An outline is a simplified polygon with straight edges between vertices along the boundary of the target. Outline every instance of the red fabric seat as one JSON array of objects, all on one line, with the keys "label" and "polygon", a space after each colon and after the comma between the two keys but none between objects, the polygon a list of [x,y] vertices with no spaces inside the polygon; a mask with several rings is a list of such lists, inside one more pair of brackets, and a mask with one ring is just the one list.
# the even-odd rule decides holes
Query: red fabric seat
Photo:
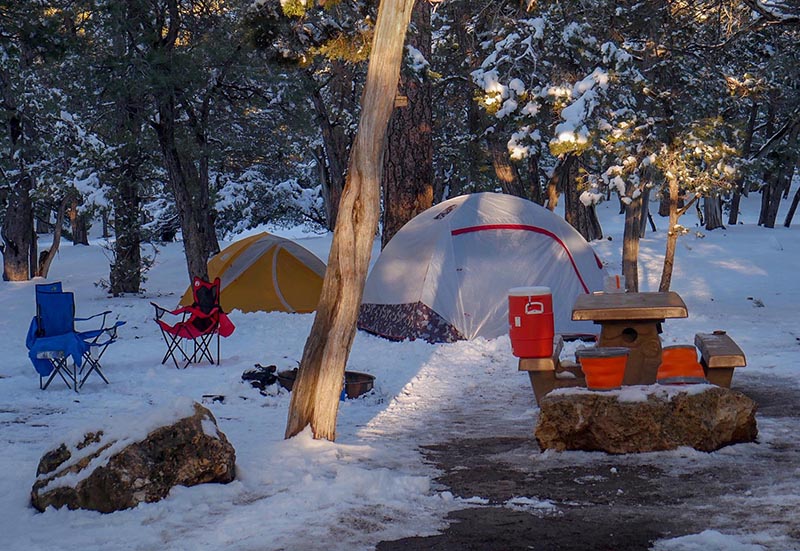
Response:
[{"label": "red fabric seat", "polygon": [[[215,363],[210,349],[212,342],[216,339],[216,363],[219,364],[220,352],[220,337],[229,337],[236,328],[219,304],[220,290],[220,279],[216,278],[213,282],[207,282],[195,276],[192,286],[194,302],[191,306],[186,306],[173,310],[168,310],[151,302],[156,311],[155,318],[167,345],[167,351],[162,361],[162,365],[171,357],[176,367],[180,367],[175,352],[180,355],[185,367],[192,363],[200,363],[205,357],[211,364]],[[180,316],[179,320],[171,324],[163,319],[166,314],[173,316]],[[186,349],[191,343],[191,349]]]}]

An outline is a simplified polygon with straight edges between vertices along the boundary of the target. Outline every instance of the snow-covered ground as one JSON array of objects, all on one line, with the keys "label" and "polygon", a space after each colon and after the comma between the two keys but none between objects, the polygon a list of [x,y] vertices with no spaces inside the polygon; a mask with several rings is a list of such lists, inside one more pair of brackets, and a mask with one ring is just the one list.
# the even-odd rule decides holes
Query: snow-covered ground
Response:
[{"label": "snow-covered ground", "polygon": [[[120,329],[120,340],[107,351],[103,363],[110,386],[93,376],[77,395],[58,381],[42,392],[25,350],[25,334],[34,309],[33,282],[0,283],[0,355],[6,359],[0,366],[0,546],[7,550],[61,549],[370,549],[379,541],[434,533],[445,527],[444,517],[450,510],[480,505],[481,499],[459,499],[433,485],[434,468],[423,461],[417,445],[448,439],[445,411],[468,393],[488,418],[511,418],[533,429],[538,411],[531,396],[525,408],[509,412],[507,396],[529,388],[528,378],[518,372],[507,337],[444,345],[415,342],[394,343],[359,332],[347,368],[376,375],[375,390],[368,395],[341,403],[336,442],[314,441],[307,432],[289,441],[283,439],[290,394],[273,386],[266,397],[240,380],[242,372],[257,363],[291,369],[298,364],[314,315],[231,312],[237,331],[222,343],[222,364],[193,366],[185,370],[159,364],[165,347],[153,317],[150,300],[172,308],[186,288],[187,276],[180,243],[161,246],[141,297],[110,298],[95,282],[108,277],[108,261],[99,240],[86,248],[63,243],[48,280],[58,280],[75,293],[79,317],[110,309],[128,323]],[[773,377],[783,385],[797,386],[800,360],[800,328],[795,321],[800,301],[800,228],[766,230],[755,225],[759,196],[747,198],[741,225],[707,233],[696,229],[679,240],[672,288],[686,300],[690,318],[664,323],[664,344],[691,343],[695,332],[726,329],[748,356],[747,374]],[[70,435],[105,426],[128,427],[186,397],[206,404],[237,451],[237,479],[230,484],[177,488],[163,501],[112,514],[51,509],[39,514],[28,504],[40,455]],[[763,510],[741,525],[711,518],[706,531],[656,543],[658,551],[728,549],[797,549],[798,525],[790,526],[800,500],[800,465],[788,462],[771,495],[730,496],[735,506]],[[745,460],[795,427],[772,419],[759,423],[760,441],[709,454],[687,451],[665,453],[672,463]],[[614,201],[598,207],[604,231],[610,238],[592,244],[612,272],[619,270],[623,223]],[[660,230],[642,240],[640,256],[641,290],[657,290],[663,257],[665,220],[655,217]],[[547,453],[530,458],[539,462],[582,463],[609,459],[605,454]],[[285,233],[326,260],[331,236],[309,236],[296,231]],[[536,495],[520,496],[515,503],[536,503]],[[695,220],[691,212],[682,221],[691,228]],[[223,395],[224,402],[213,401],[204,395]],[[473,391],[491,385],[492,392]]]}]

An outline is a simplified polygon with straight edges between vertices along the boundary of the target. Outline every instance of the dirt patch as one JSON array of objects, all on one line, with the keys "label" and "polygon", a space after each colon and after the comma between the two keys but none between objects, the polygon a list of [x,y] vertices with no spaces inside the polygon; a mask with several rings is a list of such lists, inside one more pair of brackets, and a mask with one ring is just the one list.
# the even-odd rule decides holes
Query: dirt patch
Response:
[{"label": "dirt patch", "polygon": [[519,550],[648,550],[656,540],[697,533],[709,528],[728,533],[750,533],[771,529],[793,538],[788,544],[800,546],[794,515],[782,515],[780,502],[774,505],[778,518],[762,518],[768,510],[752,507],[751,496],[770,496],[773,487],[794,476],[791,466],[800,463],[800,445],[793,435],[800,430],[800,391],[794,382],[783,384],[770,378],[751,376],[738,379],[738,389],[759,402],[759,424],[767,427],[768,436],[759,443],[737,446],[708,455],[694,451],[614,456],[601,453],[542,454],[533,436],[533,426],[521,431],[519,424],[487,420],[480,411],[450,411],[460,427],[470,427],[458,438],[422,446],[425,457],[440,471],[437,490],[448,490],[461,499],[480,498],[481,505],[455,511],[446,518],[451,524],[439,535],[379,543],[380,551],[407,550]]}]

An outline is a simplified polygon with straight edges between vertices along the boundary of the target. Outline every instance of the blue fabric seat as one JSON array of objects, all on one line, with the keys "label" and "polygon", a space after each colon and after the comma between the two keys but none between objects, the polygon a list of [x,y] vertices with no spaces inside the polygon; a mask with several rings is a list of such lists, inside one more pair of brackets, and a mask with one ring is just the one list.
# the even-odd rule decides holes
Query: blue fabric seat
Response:
[{"label": "blue fabric seat", "polygon": [[[75,305],[73,292],[63,292],[60,282],[36,285],[36,314],[32,320],[26,339],[26,345],[29,351],[29,357],[40,376],[40,388],[45,389],[58,374],[68,387],[77,391],[85,382],[91,373],[97,373],[107,384],[108,381],[102,371],[100,360],[107,347],[117,339],[117,328],[126,322],[117,320],[113,325],[105,326],[109,310],[87,318],[75,318]],[[76,331],[75,322],[84,322],[102,316],[100,327],[85,331]]]}]

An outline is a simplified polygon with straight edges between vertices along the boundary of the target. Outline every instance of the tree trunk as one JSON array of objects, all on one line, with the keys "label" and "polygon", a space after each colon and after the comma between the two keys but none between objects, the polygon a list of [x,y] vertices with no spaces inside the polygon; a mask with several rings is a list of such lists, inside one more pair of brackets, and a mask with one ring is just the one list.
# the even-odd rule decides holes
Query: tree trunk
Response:
[{"label": "tree trunk", "polygon": [[546,206],[550,211],[554,211],[558,203],[560,190],[559,185],[559,179],[555,170],[549,180],[547,186],[547,201]]},{"label": "tree trunk", "polygon": [[38,257],[38,265],[35,274],[38,277],[47,278],[50,267],[57,253],[59,248],[65,214],[68,201],[67,196],[61,200],[56,217],[56,222],[54,227],[53,240],[51,246],[47,251],[43,251]]},{"label": "tree trunk", "polygon": [[[743,172],[738,176],[731,202],[728,220],[728,225],[736,225],[738,222],[741,196],[745,193],[745,177]],[[752,146],[752,141],[759,108],[758,102],[752,101],[751,108],[741,155],[743,159],[749,159]]]},{"label": "tree trunk", "polygon": [[542,206],[545,204],[545,195],[543,192],[539,171],[539,165],[540,157],[538,153],[535,154],[531,153],[528,157],[528,196],[530,200]]},{"label": "tree trunk", "polygon": [[577,177],[578,167],[578,157],[569,154],[560,160],[553,175],[559,179],[558,187],[563,190],[565,202],[565,219],[571,225],[588,241],[602,238],[602,229],[597,218],[595,209],[593,205],[587,207],[580,200],[581,191],[578,187]]},{"label": "tree trunk", "polygon": [[705,229],[709,231],[719,228],[724,228],[722,217],[722,206],[721,197],[716,194],[710,196],[706,196],[703,201],[703,211],[705,222]]},{"label": "tree trunk", "polygon": [[10,189],[7,199],[7,206],[2,227],[3,251],[3,281],[25,281],[30,279],[30,254],[34,232],[33,219],[33,207],[30,195],[32,187],[32,178],[25,173],[16,184]]},{"label": "tree trunk", "polygon": [[325,210],[327,229],[333,231],[337,219],[340,200],[345,184],[345,169],[348,152],[351,146],[350,138],[345,131],[343,125],[331,122],[329,113],[319,89],[315,89],[311,95],[322,137],[322,158],[318,161],[321,174],[323,202]]},{"label": "tree trunk", "polygon": [[638,292],[638,257],[641,226],[642,202],[641,195],[625,205],[625,218],[623,240],[622,272],[626,282],[626,290],[630,292]]},{"label": "tree trunk", "polygon": [[651,190],[651,186],[644,186],[641,194],[642,204],[642,212],[640,216],[640,222],[641,224],[639,234],[640,239],[646,237],[646,229],[648,221],[650,218],[650,214],[649,201]]},{"label": "tree trunk", "polygon": [[311,332],[307,340],[292,394],[287,421],[286,438],[292,437],[310,425],[315,438],[334,440],[340,393],[343,384],[345,367],[356,331],[356,323],[379,216],[381,164],[387,126],[392,112],[403,54],[403,45],[413,6],[414,0],[382,0],[379,6],[357,133],[351,152],[346,186],[343,194],[320,299]]},{"label": "tree trunk", "polygon": [[31,264],[37,260],[30,257],[34,236],[32,192],[34,185],[33,178],[27,171],[26,151],[23,147],[25,131],[22,117],[18,110],[15,97],[13,93],[8,72],[0,69],[0,90],[3,94],[0,98],[0,106],[5,112],[5,126],[8,132],[8,142],[10,146],[7,158],[17,165],[18,177],[5,191],[6,197],[6,209],[1,228],[3,261],[3,281],[24,281],[29,279],[31,274]]},{"label": "tree trunk", "polygon": [[142,264],[141,259],[141,228],[139,186],[137,180],[137,175],[134,166],[129,166],[125,169],[122,179],[118,184],[114,204],[114,231],[116,238],[114,245],[114,262],[110,267],[110,291],[115,297],[125,293],[136,293],[140,292]]},{"label": "tree trunk", "polygon": [[669,211],[669,221],[665,253],[661,279],[659,287],[659,292],[666,292],[670,290],[672,274],[673,273],[675,253],[678,234],[676,228],[679,216],[679,208],[678,204],[679,198],[679,187],[676,179],[670,178],[668,185]]},{"label": "tree trunk", "polygon": [[798,188],[795,193],[793,200],[785,218],[784,223],[784,227],[790,227],[795,213],[800,202],[800,188]]},{"label": "tree trunk", "polygon": [[487,137],[487,144],[491,154],[496,179],[499,183],[503,193],[519,197],[526,198],[525,188],[521,181],[519,173],[516,166],[511,161],[510,156],[505,142],[494,132],[490,132]]},{"label": "tree trunk", "polygon": [[79,201],[74,199],[71,203],[67,212],[70,222],[71,233],[73,245],[88,245],[88,226],[87,215],[79,211]]},{"label": "tree trunk", "polygon": [[[432,150],[432,85],[427,75],[420,75],[411,70],[403,70],[398,88],[398,95],[407,97],[407,105],[395,107],[387,129],[386,144],[383,160],[383,225],[381,243],[382,249],[404,224],[420,213],[433,205],[434,196]],[[430,56],[431,48],[430,19],[431,7],[427,1],[417,1],[412,12],[412,26],[416,32],[409,33],[408,40],[427,60]]]},{"label": "tree trunk", "polygon": [[178,210],[183,238],[185,254],[190,282],[196,276],[208,280],[207,262],[210,256],[219,251],[209,200],[209,184],[206,172],[202,171],[203,159],[200,172],[192,161],[179,151],[175,136],[176,113],[172,100],[168,99],[159,106],[159,122],[154,125],[159,142],[169,178],[170,187]]}]

